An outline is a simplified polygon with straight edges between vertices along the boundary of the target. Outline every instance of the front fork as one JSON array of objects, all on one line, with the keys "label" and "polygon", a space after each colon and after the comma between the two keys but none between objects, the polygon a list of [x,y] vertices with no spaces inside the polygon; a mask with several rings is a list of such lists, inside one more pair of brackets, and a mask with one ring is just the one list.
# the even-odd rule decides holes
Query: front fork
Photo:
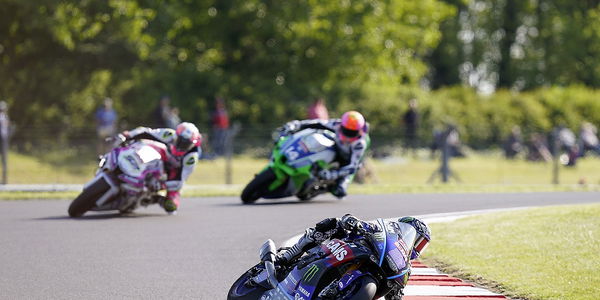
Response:
[{"label": "front fork", "polygon": [[108,184],[110,188],[95,202],[95,207],[100,208],[107,203],[107,201],[113,198],[118,195],[119,191],[119,185],[108,175],[110,174],[99,169],[99,171],[94,178],[83,186],[83,189],[87,189],[93,184],[101,180],[103,180]]}]

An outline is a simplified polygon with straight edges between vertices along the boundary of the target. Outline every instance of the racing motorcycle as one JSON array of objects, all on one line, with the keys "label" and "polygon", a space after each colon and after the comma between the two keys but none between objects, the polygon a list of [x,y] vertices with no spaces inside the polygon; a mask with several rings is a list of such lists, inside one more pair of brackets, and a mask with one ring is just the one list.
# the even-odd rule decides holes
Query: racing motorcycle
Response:
[{"label": "racing motorcycle", "polygon": [[320,194],[327,192],[330,185],[334,184],[334,181],[320,179],[317,175],[320,170],[336,168],[338,163],[334,162],[336,155],[335,134],[328,130],[305,129],[290,135],[280,135],[272,152],[269,165],[253,178],[242,191],[241,199],[244,204],[252,203],[261,198],[271,199],[280,198],[296,195],[300,200],[309,200]]},{"label": "racing motorcycle", "polygon": [[377,224],[382,230],[372,234],[358,228],[344,240],[336,239],[328,240],[306,251],[303,255],[284,264],[279,264],[275,256],[286,248],[276,249],[272,240],[268,240],[260,249],[260,263],[251,268],[235,281],[228,293],[228,300],[248,300],[252,299],[269,300],[309,299],[368,300],[386,297],[385,299],[401,299],[402,291],[408,281],[411,271],[410,259],[417,236],[416,230],[410,224],[393,222],[377,218]]},{"label": "racing motorcycle", "polygon": [[168,151],[166,145],[155,141],[147,140],[139,140],[122,144],[116,147],[108,153],[100,157],[98,168],[93,179],[83,186],[83,190],[71,203],[68,209],[69,217],[79,217],[88,211],[98,211],[117,210],[122,213],[128,213],[141,206],[147,206],[151,204],[161,203],[165,198],[161,189],[167,177],[164,170],[162,157]]}]

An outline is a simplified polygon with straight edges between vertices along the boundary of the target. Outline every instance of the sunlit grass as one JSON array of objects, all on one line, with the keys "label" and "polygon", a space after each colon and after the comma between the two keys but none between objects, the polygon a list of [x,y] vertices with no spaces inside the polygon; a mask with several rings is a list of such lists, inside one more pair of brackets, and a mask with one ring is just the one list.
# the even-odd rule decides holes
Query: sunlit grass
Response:
[{"label": "sunlit grass", "polygon": [[[451,178],[449,184],[441,184],[439,176],[435,177],[432,184],[426,183],[439,168],[439,161],[430,159],[424,152],[418,157],[409,157],[395,156],[379,160],[371,159],[367,160],[367,168],[373,170],[374,176],[367,178],[366,184],[351,184],[350,193],[366,194],[385,193],[411,193],[428,192],[433,193],[456,192],[517,192],[540,191],[589,191],[600,190],[600,159],[593,157],[581,159],[575,168],[560,167],[560,185],[551,184],[553,168],[552,164],[529,162],[521,160],[509,161],[502,158],[499,153],[473,153],[467,158],[451,160],[450,167],[461,181]],[[83,184],[92,178],[97,163],[93,157],[78,157],[68,153],[50,153],[41,158],[10,152],[8,182],[14,184]],[[268,163],[267,159],[244,156],[236,156],[230,163],[230,185],[226,185],[228,162],[222,158],[214,160],[201,160],[196,169],[189,179],[187,185],[198,187],[187,191],[185,196],[230,195],[238,195],[244,185],[248,183],[256,173],[263,169]]]},{"label": "sunlit grass", "polygon": [[600,251],[600,203],[591,205],[562,206],[539,208],[474,216],[448,223],[431,224],[433,236],[431,244],[424,256],[424,260],[447,271],[496,288],[512,297],[532,299],[597,299],[600,294],[600,260],[597,255]]}]

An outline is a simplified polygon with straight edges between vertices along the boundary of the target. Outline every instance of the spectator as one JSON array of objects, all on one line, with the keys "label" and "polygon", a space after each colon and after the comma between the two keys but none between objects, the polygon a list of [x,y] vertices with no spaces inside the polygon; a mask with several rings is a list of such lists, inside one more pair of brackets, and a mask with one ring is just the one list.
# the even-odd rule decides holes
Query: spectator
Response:
[{"label": "spectator", "polygon": [[539,161],[544,160],[542,161],[548,162],[552,161],[552,155],[549,150],[547,140],[542,134],[538,133],[533,133],[530,138],[530,141],[528,145],[528,152],[527,159],[531,161]]},{"label": "spectator", "polygon": [[181,119],[179,115],[179,110],[177,107],[173,107],[175,108],[172,108],[169,115],[167,119],[168,126],[167,127],[172,129],[176,129],[177,125],[178,125],[181,123]]},{"label": "spectator", "polygon": [[154,127],[159,128],[167,128],[169,124],[168,120],[171,113],[170,102],[170,98],[164,94],[160,99],[159,104],[154,111],[152,116],[153,120],[151,122]]},{"label": "spectator", "polygon": [[419,123],[419,115],[417,109],[417,100],[413,98],[409,100],[409,108],[403,116],[403,121],[405,128],[405,150],[412,149],[414,155],[416,153],[416,149],[418,145],[418,140],[417,131]]},{"label": "spectator", "polygon": [[224,155],[226,150],[226,142],[229,126],[229,119],[224,100],[218,96],[215,100],[215,109],[212,116],[212,143],[216,155]]},{"label": "spectator", "polygon": [[584,156],[589,149],[599,155],[600,155],[600,144],[599,140],[597,136],[597,128],[592,124],[588,122],[584,122],[581,127],[580,134],[580,139],[579,143],[580,147],[580,156]]},{"label": "spectator", "polygon": [[508,159],[514,159],[516,155],[520,153],[523,149],[523,142],[521,133],[521,129],[518,125],[513,126],[509,135],[505,143],[503,149],[504,147],[505,157]]},{"label": "spectator", "polygon": [[433,141],[431,145],[431,158],[433,159],[437,150],[444,151],[444,144],[446,144],[448,148],[448,153],[450,157],[465,157],[460,140],[459,133],[455,125],[449,124],[444,131],[438,129],[434,129],[433,134]]},{"label": "spectator", "polygon": [[102,106],[98,108],[95,114],[96,125],[96,129],[98,140],[97,147],[97,151],[100,155],[109,151],[111,146],[109,142],[106,141],[107,138],[112,137],[116,134],[117,130],[116,125],[117,117],[118,117],[113,107],[113,103],[111,98],[105,98],[103,101]]},{"label": "spectator", "polygon": [[449,125],[446,132],[446,142],[448,145],[449,149],[449,153],[451,157],[465,157],[465,155],[462,149],[462,142],[461,144],[459,133],[455,125]]},{"label": "spectator", "polygon": [[317,98],[308,108],[308,119],[314,119],[327,120],[329,119],[328,110],[322,98]]},{"label": "spectator", "polygon": [[[554,154],[560,156],[563,163],[568,166],[575,166],[577,158],[579,153],[578,146],[576,142],[576,137],[572,130],[562,125],[556,129],[557,140],[558,144],[558,149],[557,149],[559,153]],[[560,155],[559,152],[566,152],[566,155]]]},{"label": "spectator", "polygon": [[10,132],[10,122],[9,117],[7,111],[7,103],[4,101],[0,101],[0,151],[2,167],[2,184],[7,184],[7,163],[8,147]]}]

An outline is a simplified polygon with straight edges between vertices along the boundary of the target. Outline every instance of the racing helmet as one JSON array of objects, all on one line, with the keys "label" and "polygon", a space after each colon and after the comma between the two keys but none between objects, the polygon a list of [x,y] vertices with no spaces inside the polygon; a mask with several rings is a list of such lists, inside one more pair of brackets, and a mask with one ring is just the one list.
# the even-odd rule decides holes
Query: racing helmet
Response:
[{"label": "racing helmet", "polygon": [[411,226],[415,228],[417,234],[411,255],[411,260],[417,259],[426,248],[430,242],[431,236],[430,230],[426,224],[420,220],[416,218],[407,216],[400,218],[397,222],[410,224]]},{"label": "racing helmet", "polygon": [[194,124],[188,122],[184,122],[177,125],[176,130],[176,138],[175,142],[171,146],[171,153],[177,156],[182,156],[184,155],[195,146],[200,146],[202,137],[198,129]]},{"label": "racing helmet", "polygon": [[343,143],[351,143],[361,138],[365,134],[367,126],[365,119],[363,115],[356,111],[348,111],[343,114],[341,118],[341,123],[339,128],[337,132],[337,136],[339,140]]}]

